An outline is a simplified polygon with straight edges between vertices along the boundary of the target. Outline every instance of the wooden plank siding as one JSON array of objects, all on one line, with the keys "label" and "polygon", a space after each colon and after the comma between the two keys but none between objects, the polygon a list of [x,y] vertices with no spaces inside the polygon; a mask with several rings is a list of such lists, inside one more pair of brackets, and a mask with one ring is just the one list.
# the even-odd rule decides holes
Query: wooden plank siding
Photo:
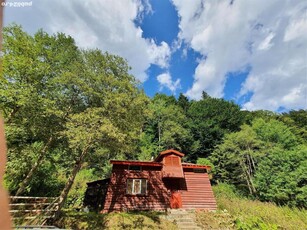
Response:
[{"label": "wooden plank siding", "polygon": [[[217,206],[207,172],[210,166],[206,166],[189,163],[182,163],[181,158],[185,155],[175,150],[167,150],[160,153],[158,157],[153,162],[137,161],[124,161],[112,160],[113,167],[105,201],[104,207],[102,212],[132,210],[164,210],[168,208],[175,202],[175,198],[181,202],[175,207],[181,207],[185,209],[199,209],[216,210]],[[129,188],[127,193],[127,179],[147,179],[147,189],[145,194],[143,187],[145,180],[129,180]]]},{"label": "wooden plank siding", "polygon": [[[161,167],[154,167],[142,166],[142,171],[138,171],[128,170],[128,166],[124,165],[113,165],[113,170],[108,189],[103,212],[133,210],[164,210],[170,207],[170,203],[171,191],[169,191],[170,183],[174,184],[174,181],[162,180],[162,174]],[[180,191],[182,199],[182,208],[187,209],[199,209],[216,210],[217,206],[211,186],[208,175],[207,173],[196,173],[191,169],[184,169],[184,179],[180,179]],[[126,194],[126,183],[128,178],[137,179],[147,179],[147,191],[146,195],[134,195]]]},{"label": "wooden plank siding", "polygon": [[[142,166],[142,171],[138,171],[128,170],[128,166],[124,165],[113,165],[112,175],[111,176],[104,207],[103,212],[130,210],[138,209],[136,210],[164,210],[169,207],[169,200],[170,194],[165,187],[162,180],[162,176],[161,167]],[[126,182],[128,178],[131,179],[147,179],[147,193],[144,195],[134,195],[126,194]]]},{"label": "wooden plank siding", "polygon": [[201,209],[216,210],[217,208],[216,202],[212,189],[209,178],[207,173],[196,173],[191,169],[184,169],[184,173],[186,186],[187,190],[182,190],[181,193],[183,208],[186,209]]}]

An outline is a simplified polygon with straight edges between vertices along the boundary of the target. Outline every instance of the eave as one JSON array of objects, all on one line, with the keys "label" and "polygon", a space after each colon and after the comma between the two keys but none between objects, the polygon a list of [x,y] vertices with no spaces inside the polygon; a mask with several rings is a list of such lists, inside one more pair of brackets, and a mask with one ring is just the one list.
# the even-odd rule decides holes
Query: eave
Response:
[{"label": "eave", "polygon": [[211,170],[211,166],[203,165],[199,165],[187,163],[182,163],[182,167],[185,168],[190,168],[194,169],[192,168],[201,169],[206,169]]},{"label": "eave", "polygon": [[171,149],[169,150],[167,150],[162,152],[156,157],[155,161],[159,161],[165,156],[169,154],[174,154],[180,157],[183,157],[184,155],[184,154],[178,151]]},{"label": "eave", "polygon": [[145,166],[162,167],[162,163],[158,162],[142,161],[129,161],[115,160],[111,160],[110,163],[114,165],[130,165]]}]

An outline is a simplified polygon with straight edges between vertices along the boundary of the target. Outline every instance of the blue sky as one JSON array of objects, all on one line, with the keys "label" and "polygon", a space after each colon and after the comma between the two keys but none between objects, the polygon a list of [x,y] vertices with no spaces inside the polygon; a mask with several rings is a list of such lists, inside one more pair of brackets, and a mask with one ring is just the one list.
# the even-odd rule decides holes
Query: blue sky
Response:
[{"label": "blue sky", "polygon": [[252,110],[263,109],[278,111],[307,108],[307,20],[306,16],[307,2],[302,0],[268,1],[248,0],[223,0],[219,1],[211,0],[196,0],[192,1],[176,0],[126,0],[122,1],[100,0],[90,0],[86,1],[76,0],[46,0],[18,1],[27,2],[29,6],[20,7],[9,5],[14,1],[6,1],[4,21],[6,25],[12,22],[20,23],[27,32],[32,33],[41,28],[50,33],[63,32],[72,36],[76,41],[77,45],[83,48],[97,48],[125,57],[132,68],[131,73],[141,81],[146,93],[151,96],[158,92],[177,96],[182,93],[195,100],[200,99],[202,91],[206,91],[211,96],[234,101],[241,105],[242,109]]}]

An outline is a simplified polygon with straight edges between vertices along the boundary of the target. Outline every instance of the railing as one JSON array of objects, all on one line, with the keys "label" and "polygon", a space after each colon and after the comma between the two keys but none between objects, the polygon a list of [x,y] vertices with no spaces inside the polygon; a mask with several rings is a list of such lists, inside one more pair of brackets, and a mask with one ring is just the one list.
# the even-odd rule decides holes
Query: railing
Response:
[{"label": "railing", "polygon": [[38,224],[44,224],[48,219],[52,218],[57,210],[58,206],[57,199],[59,197],[36,197],[16,196],[10,196],[10,213],[15,223]]}]

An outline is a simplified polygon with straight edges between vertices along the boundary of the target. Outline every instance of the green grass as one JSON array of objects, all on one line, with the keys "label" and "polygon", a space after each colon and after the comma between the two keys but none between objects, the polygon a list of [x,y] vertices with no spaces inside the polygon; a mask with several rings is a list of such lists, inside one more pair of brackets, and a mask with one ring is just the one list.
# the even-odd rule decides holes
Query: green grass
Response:
[{"label": "green grass", "polygon": [[157,212],[128,212],[114,213],[104,214],[88,213],[67,211],[63,213],[63,214],[60,220],[56,224],[57,226],[62,228],[78,230],[79,229],[108,229],[112,230],[131,229],[144,229],[142,230],[151,229],[157,229],[174,230],[178,230],[175,224],[171,222],[166,220],[162,217],[165,213]]},{"label": "green grass", "polygon": [[[218,206],[218,210],[215,212],[196,211],[196,220],[203,229],[231,229],[248,230],[252,229],[269,230],[303,230],[307,229],[307,210],[303,210],[295,208],[290,208],[286,206],[282,207],[276,205],[272,203],[266,203],[255,200],[248,199],[241,195],[236,193],[234,188],[229,185],[223,184],[213,187]],[[114,230],[127,229],[157,229],[176,230],[177,226],[172,222],[168,221],[163,218],[166,213],[153,211],[145,212],[127,212],[103,214],[79,212],[66,210],[59,221],[55,225],[62,228],[78,230],[79,229],[110,229]]]},{"label": "green grass", "polygon": [[235,193],[233,188],[228,185],[223,184],[213,187],[218,206],[218,210],[216,213],[200,212],[197,213],[197,221],[206,229],[239,229],[243,230],[252,229],[273,230],[277,229],[283,230],[281,229],[289,230],[293,229],[298,230],[302,229],[307,229],[307,211],[295,208],[290,208],[286,206],[282,207],[276,205],[272,203],[266,203],[255,200],[251,200],[243,197]]}]

